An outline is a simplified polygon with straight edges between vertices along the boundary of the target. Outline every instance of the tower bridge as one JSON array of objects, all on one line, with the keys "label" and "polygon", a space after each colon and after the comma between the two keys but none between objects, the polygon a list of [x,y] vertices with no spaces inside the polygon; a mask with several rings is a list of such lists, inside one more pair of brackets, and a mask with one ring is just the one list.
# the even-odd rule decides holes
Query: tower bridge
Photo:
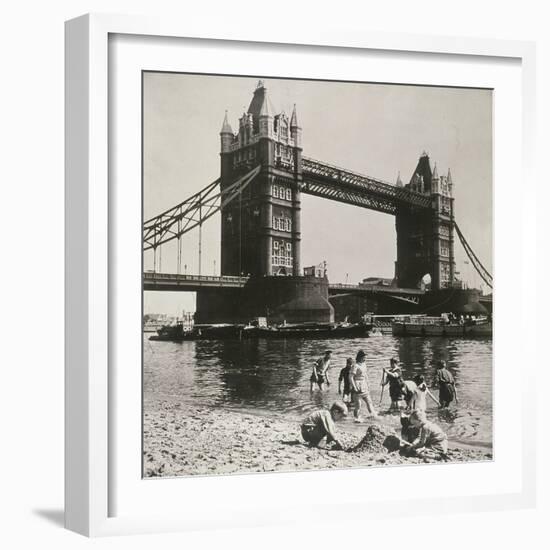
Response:
[{"label": "tower bridge", "polygon": [[[440,176],[425,152],[421,155],[409,183],[403,184],[399,175],[395,185],[302,155],[302,130],[295,105],[290,118],[284,113],[274,113],[264,83],[259,81],[248,109],[240,118],[238,131],[234,133],[226,113],[221,129],[220,178],[189,198],[143,224],[143,249],[154,251],[154,273],[144,273],[144,290],[197,290],[197,313],[201,321],[234,320],[239,317],[278,311],[288,320],[315,320],[334,317],[333,306],[329,304],[329,294],[346,295],[324,278],[303,277],[301,261],[301,207],[302,193],[393,215],[395,219],[397,250],[394,286],[379,292],[417,305],[424,292],[418,289],[424,275],[430,275],[432,292],[456,291],[455,287],[454,216],[453,182],[450,169],[446,176]],[[203,223],[217,212],[221,213],[221,276],[208,281],[198,276],[180,276],[183,250],[181,236],[198,226],[200,232]],[[176,239],[178,274],[157,273],[157,255],[162,245]],[[468,256],[475,257],[490,287],[493,280],[466,243]],[[369,294],[377,289],[346,288],[348,295]]]}]

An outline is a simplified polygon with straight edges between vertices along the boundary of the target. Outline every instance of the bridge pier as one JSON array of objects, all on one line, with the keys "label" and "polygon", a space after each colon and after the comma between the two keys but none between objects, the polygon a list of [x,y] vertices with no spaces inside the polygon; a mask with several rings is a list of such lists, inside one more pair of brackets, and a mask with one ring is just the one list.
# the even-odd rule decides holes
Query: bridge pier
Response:
[{"label": "bridge pier", "polygon": [[210,288],[197,291],[197,309],[194,321],[199,324],[228,323],[246,323],[257,317],[266,317],[269,323],[334,322],[334,309],[328,300],[328,282],[327,278],[307,277],[269,277],[257,276],[250,279],[242,289],[224,289]]}]

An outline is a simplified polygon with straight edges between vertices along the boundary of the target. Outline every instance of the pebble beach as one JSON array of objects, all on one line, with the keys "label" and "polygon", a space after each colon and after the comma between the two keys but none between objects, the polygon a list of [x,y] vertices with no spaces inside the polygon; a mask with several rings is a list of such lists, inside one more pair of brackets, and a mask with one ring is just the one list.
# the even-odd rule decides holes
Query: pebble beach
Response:
[{"label": "pebble beach", "polygon": [[[258,415],[240,411],[206,407],[187,410],[181,404],[157,400],[146,402],[144,411],[143,474],[145,478],[182,476],[318,470],[395,465],[424,464],[427,460],[416,457],[406,457],[397,452],[390,452],[375,440],[354,452],[337,451],[326,448],[313,448],[304,443],[300,434],[300,422],[277,416]],[[467,448],[454,445],[449,441],[450,462],[474,462],[492,460],[492,453],[486,449]],[[342,443],[348,448],[357,446],[370,426],[367,421],[351,430],[347,426],[337,425]]]}]

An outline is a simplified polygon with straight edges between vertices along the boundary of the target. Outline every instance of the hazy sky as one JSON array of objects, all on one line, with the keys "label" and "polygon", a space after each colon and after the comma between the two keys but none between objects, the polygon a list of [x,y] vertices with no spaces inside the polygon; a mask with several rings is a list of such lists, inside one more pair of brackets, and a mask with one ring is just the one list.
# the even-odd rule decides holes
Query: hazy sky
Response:
[{"label": "hazy sky", "polygon": [[[400,170],[403,182],[408,183],[421,153],[426,150],[442,176],[450,168],[453,176],[456,221],[472,247],[487,269],[492,273],[492,91],[487,90],[334,82],[154,73],[144,75],[144,216],[146,220],[180,202],[220,176],[220,130],[226,109],[234,131],[238,130],[238,119],[248,107],[258,80],[263,79],[275,110],[290,113],[295,102],[303,136],[303,155],[394,183]],[[354,283],[368,276],[393,277],[396,254],[395,220],[393,216],[302,194],[302,267],[327,261],[331,281]],[[202,274],[219,274],[220,242],[220,218],[218,214],[205,223],[202,234]],[[150,293],[145,293],[144,312],[165,312],[175,314],[183,309],[194,310],[194,296],[190,293]],[[198,229],[183,237],[184,259],[188,273],[198,273]],[[459,242],[455,239],[456,264],[461,277],[479,287],[480,280],[471,267],[463,263],[467,258]],[[176,272],[176,244],[162,247],[162,271]],[[152,254],[145,255],[145,269],[152,269]]]}]

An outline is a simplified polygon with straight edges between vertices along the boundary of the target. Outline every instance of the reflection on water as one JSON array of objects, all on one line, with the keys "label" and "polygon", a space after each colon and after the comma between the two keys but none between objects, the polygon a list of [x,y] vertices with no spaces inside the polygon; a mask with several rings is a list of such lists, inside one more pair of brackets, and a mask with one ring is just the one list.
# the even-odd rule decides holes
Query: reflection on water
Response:
[{"label": "reflection on water", "polygon": [[[430,384],[434,373],[434,363],[439,359],[446,360],[457,382],[458,404],[454,403],[449,411],[439,413],[435,404],[429,402],[428,411],[446,430],[451,438],[476,443],[489,444],[492,440],[492,340],[473,339],[421,338],[399,338],[388,335],[369,338],[322,340],[263,340],[189,341],[180,343],[152,342],[144,334],[144,395],[146,403],[151,400],[168,400],[180,402],[188,407],[211,405],[251,410],[267,414],[280,414],[298,420],[316,407],[329,404],[337,398],[338,375],[348,356],[353,358],[360,348],[367,353],[370,387],[374,402],[378,404],[380,398],[382,367],[389,366],[389,357],[399,357],[405,380],[422,373]],[[309,393],[309,379],[313,361],[321,355],[326,348],[332,350],[333,356],[330,378],[331,384],[328,391]],[[390,403],[386,388],[382,397],[381,410],[386,410]],[[398,417],[388,416],[383,421],[398,425]]]}]

